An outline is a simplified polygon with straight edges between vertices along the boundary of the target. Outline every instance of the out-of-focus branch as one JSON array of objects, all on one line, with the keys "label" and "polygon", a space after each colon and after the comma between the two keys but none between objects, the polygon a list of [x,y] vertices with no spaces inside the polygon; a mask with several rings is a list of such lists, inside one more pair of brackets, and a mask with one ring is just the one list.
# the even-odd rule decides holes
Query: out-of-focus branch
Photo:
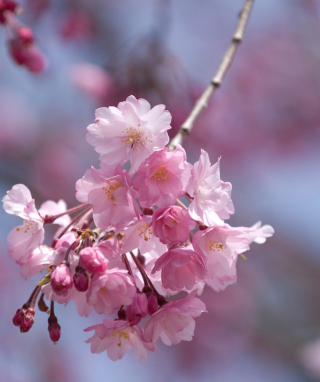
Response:
[{"label": "out-of-focus branch", "polygon": [[206,107],[210,98],[218,87],[219,88],[233,60],[238,47],[242,41],[244,33],[250,14],[254,0],[246,0],[239,17],[239,22],[235,33],[233,36],[231,44],[228,49],[223,58],[219,68],[216,74],[211,81],[209,85],[199,99],[198,99],[189,116],[181,126],[177,134],[171,140],[168,145],[170,151],[174,150],[178,144],[182,144],[185,137],[189,135],[197,118]]}]

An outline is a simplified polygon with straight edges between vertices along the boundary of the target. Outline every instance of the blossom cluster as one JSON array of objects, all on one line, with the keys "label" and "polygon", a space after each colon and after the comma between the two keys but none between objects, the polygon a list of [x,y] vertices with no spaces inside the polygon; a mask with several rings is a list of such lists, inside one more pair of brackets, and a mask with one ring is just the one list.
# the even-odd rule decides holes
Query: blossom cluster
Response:
[{"label": "blossom cluster", "polygon": [[[231,195],[231,184],[220,179],[220,159],[212,166],[208,153],[202,150],[198,161],[193,165],[187,162],[185,151],[180,145],[170,152],[167,147],[171,116],[163,104],[152,107],[147,101],[130,96],[116,107],[97,109],[95,123],[88,126],[87,140],[100,155],[100,168],[91,167],[76,184],[76,198],[82,205],[68,210],[64,202],[47,201],[37,210],[29,189],[21,184],[15,185],[3,199],[5,211],[23,218],[24,223],[11,231],[8,238],[10,256],[21,268],[21,275],[27,279],[46,269],[47,273],[37,285],[29,299],[15,315],[13,321],[23,333],[31,329],[34,319],[36,301],[40,292],[39,311],[49,311],[43,297],[50,301],[49,334],[53,342],[59,341],[61,329],[54,312],[54,302],[66,305],[73,300],[80,316],[89,316],[93,310],[103,316],[103,322],[84,330],[94,332],[89,341],[93,354],[106,351],[112,360],[121,359],[127,350],[134,348],[138,360],[145,361],[148,351],[156,351],[159,337],[168,346],[193,339],[196,318],[206,311],[205,304],[199,299],[205,284],[219,292],[237,281],[236,266],[238,257],[248,250],[252,242],[261,243],[274,234],[272,227],[259,222],[251,227],[233,227],[225,222],[234,211]],[[44,245],[44,224],[59,225],[51,246]],[[68,216],[72,213],[77,213],[73,219]]]}]

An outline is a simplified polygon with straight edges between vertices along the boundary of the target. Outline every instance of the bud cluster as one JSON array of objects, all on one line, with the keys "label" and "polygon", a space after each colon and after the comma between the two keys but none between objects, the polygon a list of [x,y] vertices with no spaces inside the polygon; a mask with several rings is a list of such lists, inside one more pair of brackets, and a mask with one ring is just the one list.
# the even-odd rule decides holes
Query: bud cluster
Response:
[{"label": "bud cluster", "polygon": [[[198,161],[193,165],[187,162],[185,150],[179,145],[173,152],[167,148],[171,117],[163,105],[153,107],[145,100],[130,96],[116,107],[97,109],[95,123],[88,127],[87,140],[100,155],[100,168],[91,167],[76,184],[76,197],[83,205],[67,210],[64,202],[46,201],[38,210],[28,188],[21,184],[15,185],[3,199],[5,212],[17,215],[24,219],[24,223],[11,231],[8,238],[10,257],[21,266],[21,275],[28,278],[47,268],[48,273],[39,283],[42,292],[51,303],[51,312],[49,320],[49,334],[53,342],[59,341],[61,329],[53,312],[53,301],[66,305],[73,300],[80,316],[89,316],[93,310],[104,316],[117,313],[117,319],[104,318],[103,322],[84,330],[95,332],[88,341],[94,354],[106,350],[112,360],[121,359],[126,351],[134,347],[139,361],[145,360],[149,351],[156,351],[159,337],[166,345],[177,344],[183,340],[189,341],[193,338],[196,317],[207,310],[204,304],[198,297],[206,284],[218,292],[236,282],[236,265],[238,257],[248,250],[252,242],[261,243],[274,234],[272,227],[258,223],[251,227],[233,227],[225,222],[234,211],[231,195],[231,184],[220,179],[220,159],[212,166],[207,152],[202,150]],[[60,226],[50,248],[44,245],[44,224],[56,224]],[[13,321],[21,327],[24,316],[29,323],[33,319],[31,306],[18,310]],[[170,297],[182,291],[186,297],[169,301]],[[122,167],[130,162],[129,172]],[[77,213],[72,220],[68,214]]]}]

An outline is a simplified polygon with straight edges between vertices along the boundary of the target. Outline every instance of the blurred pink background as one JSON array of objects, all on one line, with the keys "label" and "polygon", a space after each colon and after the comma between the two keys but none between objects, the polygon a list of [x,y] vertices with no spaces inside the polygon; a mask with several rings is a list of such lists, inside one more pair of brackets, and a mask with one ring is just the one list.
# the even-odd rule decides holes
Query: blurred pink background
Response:
[{"label": "blurred pink background", "polygon": [[[105,353],[94,356],[85,342],[88,336],[83,329],[102,320],[97,314],[87,319],[78,316],[73,305],[55,307],[63,333],[58,344],[53,346],[47,333],[47,316],[37,311],[35,324],[30,332],[22,335],[12,323],[13,314],[27,299],[38,277],[25,281],[20,277],[18,268],[8,256],[6,238],[10,230],[19,222],[18,218],[0,212],[0,360],[1,380],[7,382],[99,381],[104,380],[140,382],[148,381],[299,382],[320,381],[320,310],[319,196],[320,178],[320,5],[317,0],[258,0],[254,6],[244,40],[224,81],[184,144],[190,163],[198,160],[201,147],[208,152],[213,163],[221,156],[221,178],[233,184],[232,198],[237,212],[228,222],[234,226],[250,226],[259,220],[274,227],[276,234],[262,246],[253,244],[246,261],[238,261],[238,282],[219,294],[207,288],[202,296],[209,312],[197,319],[194,341],[171,347],[160,345],[157,354],[150,354],[145,364],[138,364],[131,350],[121,361],[111,362]],[[18,20],[32,28],[37,38],[37,44],[47,57],[49,66],[43,73],[35,74],[15,64],[9,56],[4,28],[0,25],[0,197],[17,182],[29,186],[38,206],[47,199],[65,199],[70,207],[77,204],[74,185],[89,166],[98,164],[98,155],[85,140],[86,126],[94,120],[94,111],[97,107],[115,105],[131,94],[147,99],[152,105],[164,103],[173,116],[171,136],[175,133],[214,74],[230,42],[243,1],[206,0],[202,1],[182,0],[76,0],[21,0],[24,13]]]}]

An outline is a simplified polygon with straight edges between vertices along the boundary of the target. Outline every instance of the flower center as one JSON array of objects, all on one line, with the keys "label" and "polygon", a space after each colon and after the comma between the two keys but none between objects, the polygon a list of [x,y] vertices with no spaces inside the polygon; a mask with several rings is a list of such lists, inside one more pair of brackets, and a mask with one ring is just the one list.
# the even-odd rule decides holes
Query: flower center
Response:
[{"label": "flower center", "polygon": [[153,176],[156,180],[160,181],[165,181],[167,180],[169,176],[169,172],[165,166],[161,166],[154,174]]},{"label": "flower center", "polygon": [[129,338],[129,334],[127,332],[120,330],[116,330],[118,331],[114,331],[111,335],[111,337],[114,337],[119,336],[119,343],[118,341],[117,346],[121,347],[121,338],[126,339],[124,340],[128,340]]},{"label": "flower center", "polygon": [[124,144],[133,151],[137,151],[138,147],[140,146],[144,146],[146,141],[151,142],[151,143],[153,142],[147,138],[149,137],[144,137],[143,133],[139,128],[127,127],[125,131],[123,129],[122,133],[125,133],[121,136],[122,142],[126,143]]},{"label": "flower center", "polygon": [[[122,186],[122,184],[120,181],[116,180],[106,180],[107,186],[102,187],[102,188],[110,201],[114,201],[115,198],[113,194],[118,188]],[[112,204],[116,205],[115,203]]]},{"label": "flower center", "polygon": [[209,250],[212,251],[218,251],[218,252],[223,249],[223,245],[222,244],[215,241],[210,240],[209,243]]},{"label": "flower center", "polygon": [[[31,220],[24,220],[24,226],[21,228],[17,227],[16,230],[16,231],[20,231],[20,230],[24,232],[25,233],[30,233],[29,231],[35,228],[36,224],[34,225],[35,222]],[[32,236],[34,233],[31,232]]]},{"label": "flower center", "polygon": [[142,240],[142,238],[146,241],[147,241],[152,238],[153,234],[153,232],[152,227],[148,226],[150,225],[146,223],[142,223],[138,228],[139,236]]}]

